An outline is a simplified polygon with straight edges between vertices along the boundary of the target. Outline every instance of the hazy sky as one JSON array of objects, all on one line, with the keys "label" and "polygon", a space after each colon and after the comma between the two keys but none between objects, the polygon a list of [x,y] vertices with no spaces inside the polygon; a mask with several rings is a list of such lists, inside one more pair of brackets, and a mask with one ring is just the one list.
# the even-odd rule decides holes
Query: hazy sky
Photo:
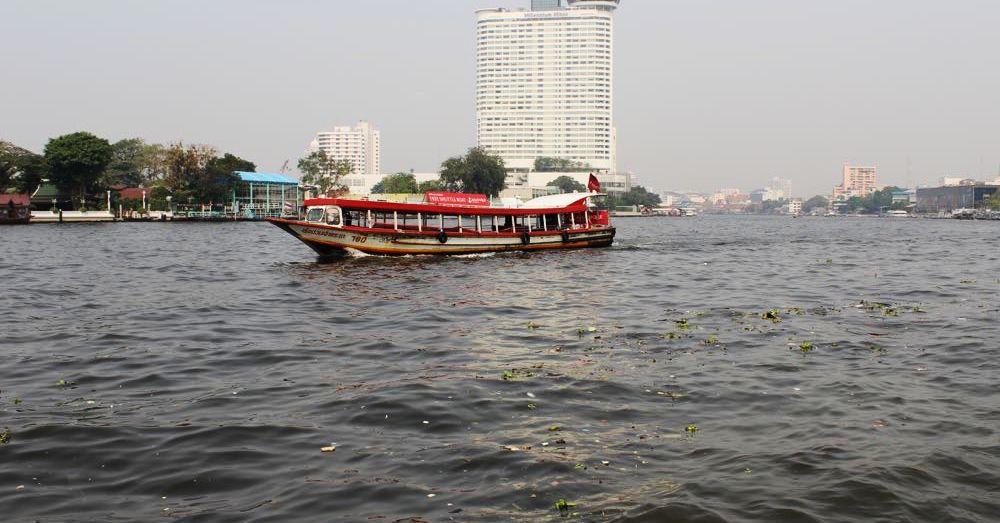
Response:
[{"label": "hazy sky", "polygon": [[[259,170],[278,170],[286,159],[293,166],[317,131],[366,119],[382,130],[383,170],[435,171],[442,160],[475,145],[474,74],[474,12],[477,8],[529,5],[527,0],[0,0],[0,137],[39,152],[49,137],[85,129],[112,140],[140,135],[149,141],[208,143],[256,162]],[[791,177],[796,195],[826,194],[838,180],[842,162],[877,163],[881,182],[898,184],[929,183],[946,174],[996,178],[1000,164],[1000,0],[624,0],[617,13],[615,98],[620,168],[634,171],[650,188],[709,191],[722,187],[759,188],[772,176]]]}]

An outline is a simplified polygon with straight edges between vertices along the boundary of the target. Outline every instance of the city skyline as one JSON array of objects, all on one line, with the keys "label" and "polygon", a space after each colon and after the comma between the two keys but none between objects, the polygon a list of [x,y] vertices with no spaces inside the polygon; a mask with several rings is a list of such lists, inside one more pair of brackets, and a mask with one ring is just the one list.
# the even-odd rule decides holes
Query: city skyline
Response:
[{"label": "city skyline", "polygon": [[[1000,39],[988,21],[1000,14],[1000,6],[972,0],[948,3],[888,1],[873,5],[857,0],[823,6],[768,0],[750,6],[734,1],[697,4],[625,1],[616,16],[615,125],[618,132],[618,169],[636,172],[641,184],[655,190],[696,190],[707,193],[729,185],[749,189],[775,176],[794,180],[797,196],[829,193],[844,163],[878,165],[880,183],[899,185],[931,184],[942,176],[995,179],[1000,161],[1000,108],[991,94],[1000,90],[1000,72],[988,66]],[[461,6],[441,0],[414,3],[399,1],[331,6],[307,2],[219,1],[207,6],[184,0],[168,5],[108,1],[97,5],[44,1],[4,3],[0,17],[16,22],[0,38],[0,45],[13,50],[0,91],[0,138],[39,152],[49,137],[86,129],[113,140],[137,136],[156,142],[207,143],[256,161],[261,170],[278,170],[287,159],[293,165],[317,130],[361,119],[376,122],[388,144],[382,154],[384,171],[437,169],[441,161],[475,145],[475,10],[499,7],[530,8],[530,1],[480,0]]]}]

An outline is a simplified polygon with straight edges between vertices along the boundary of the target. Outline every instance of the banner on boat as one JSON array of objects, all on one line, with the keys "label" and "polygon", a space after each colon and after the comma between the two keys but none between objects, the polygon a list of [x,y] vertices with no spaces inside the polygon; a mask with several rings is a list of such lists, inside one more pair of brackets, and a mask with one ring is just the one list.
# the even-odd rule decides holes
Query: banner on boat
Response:
[{"label": "banner on boat", "polygon": [[430,204],[443,205],[487,207],[491,206],[489,199],[485,194],[471,194],[440,192],[425,192],[426,202]]}]

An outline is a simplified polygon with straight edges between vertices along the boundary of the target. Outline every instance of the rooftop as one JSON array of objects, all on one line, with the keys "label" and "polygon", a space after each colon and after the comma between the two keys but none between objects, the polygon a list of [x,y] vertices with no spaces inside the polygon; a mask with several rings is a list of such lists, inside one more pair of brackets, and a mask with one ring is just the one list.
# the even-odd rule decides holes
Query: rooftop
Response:
[{"label": "rooftop", "polygon": [[292,177],[284,174],[274,173],[267,173],[247,172],[237,171],[236,173],[244,182],[277,184],[294,185],[298,185],[299,181]]}]

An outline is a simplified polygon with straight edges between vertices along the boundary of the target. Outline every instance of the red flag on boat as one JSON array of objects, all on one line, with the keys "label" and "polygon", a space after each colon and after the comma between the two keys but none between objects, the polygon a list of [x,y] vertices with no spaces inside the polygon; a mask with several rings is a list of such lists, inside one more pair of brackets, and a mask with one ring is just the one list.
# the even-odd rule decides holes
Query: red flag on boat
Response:
[{"label": "red flag on boat", "polygon": [[587,187],[588,187],[588,191],[593,192],[600,192],[600,183],[596,176],[591,172],[589,179]]}]

